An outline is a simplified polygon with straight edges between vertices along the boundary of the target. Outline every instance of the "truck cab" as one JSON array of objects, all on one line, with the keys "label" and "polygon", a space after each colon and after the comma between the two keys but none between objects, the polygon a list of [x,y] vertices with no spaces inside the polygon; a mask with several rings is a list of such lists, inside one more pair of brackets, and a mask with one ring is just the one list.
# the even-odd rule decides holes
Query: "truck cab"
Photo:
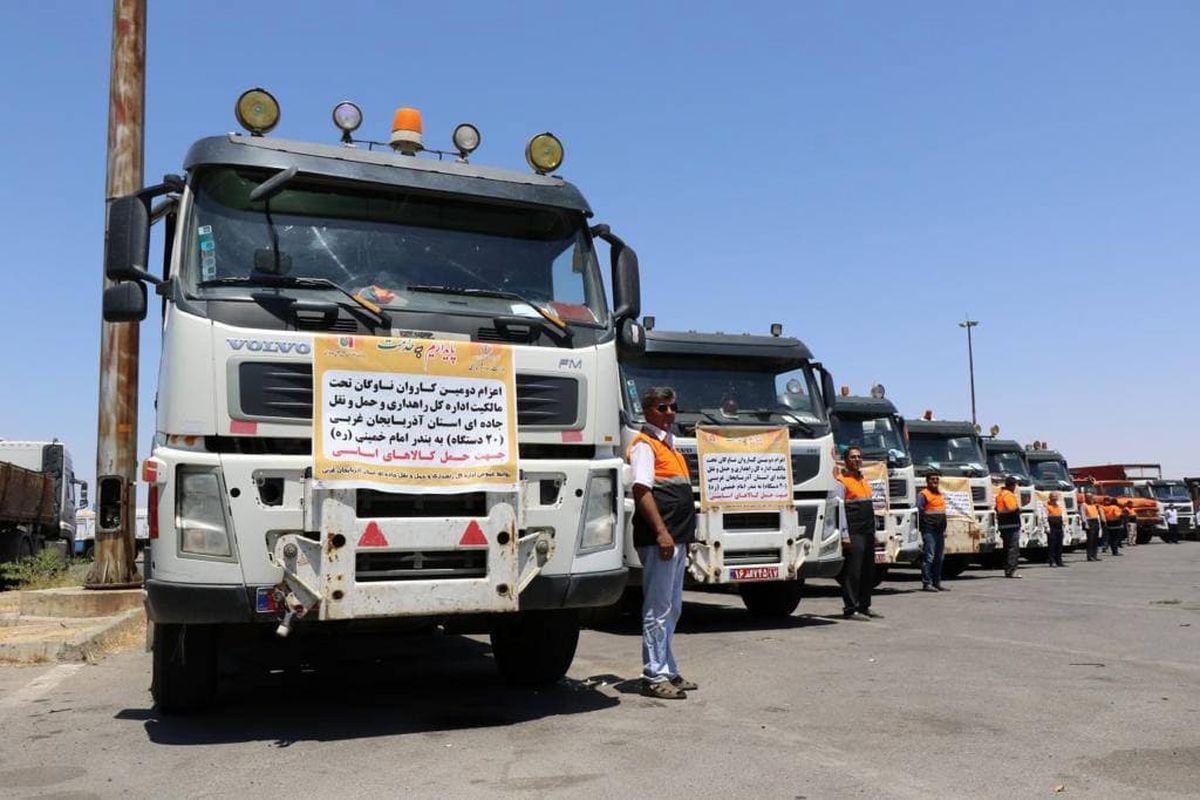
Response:
[{"label": "truck cab", "polygon": [[17,560],[31,555],[48,545],[61,548],[64,556],[73,553],[78,509],[87,506],[87,483],[76,478],[70,452],[61,441],[0,441],[0,562]]},{"label": "truck cab", "polygon": [[917,520],[916,494],[919,490],[909,446],[904,420],[887,397],[841,395],[836,398],[832,418],[836,446],[840,457],[851,446],[861,447],[865,460],[886,463],[888,472],[888,503],[885,512],[876,514],[876,574],[883,572],[888,564],[910,564],[918,562],[921,555],[922,542]]},{"label": "truck cab", "polygon": [[972,559],[981,559],[999,549],[1000,537],[996,524],[994,491],[980,435],[971,422],[925,419],[906,419],[905,424],[909,434],[909,445],[917,481],[922,481],[933,467],[947,476],[968,478],[976,525],[969,542],[954,544],[948,535],[943,574],[950,578],[960,574]]},{"label": "truck cab", "polygon": [[1157,505],[1161,521],[1156,527],[1161,534],[1167,531],[1166,513],[1168,506],[1174,506],[1178,516],[1179,533],[1181,537],[1191,532],[1195,526],[1195,515],[1191,496],[1184,481],[1159,478],[1157,479],[1134,479],[1133,484],[1135,495],[1153,500]]},{"label": "truck cab", "polygon": [[[702,548],[711,540],[720,540],[721,562],[715,570],[699,563],[695,553],[690,559],[687,584],[695,588],[736,585],[749,611],[760,616],[790,615],[800,600],[805,578],[837,576],[842,567],[840,503],[835,494],[833,443],[826,398],[832,395],[832,381],[801,340],[789,337],[647,330],[643,352],[621,355],[621,395],[623,402],[624,441],[627,445],[644,423],[640,399],[647,388],[671,386],[678,395],[676,446],[687,458],[698,509],[700,497],[696,426],[787,427],[790,443],[794,517],[776,512],[711,511],[701,516],[698,536]],[[632,497],[626,496],[625,562],[637,581],[641,565],[632,543]]]},{"label": "truck cab", "polygon": [[[496,665],[507,680],[543,684],[566,673],[580,632],[577,610],[613,603],[628,579],[620,546],[622,460],[617,396],[617,348],[640,345],[637,263],[633,251],[604,225],[591,225],[592,210],[577,187],[557,175],[564,150],[550,133],[533,136],[525,152],[532,171],[520,172],[471,164],[480,133],[468,124],[454,130],[454,151],[425,153],[418,111],[398,110],[388,142],[352,138],[356,107],[337,105],[329,144],[267,137],[273,98],[258,89],[238,99],[239,119],[250,133],[200,138],[183,157],[183,175],[111,203],[107,236],[105,319],[117,323],[145,318],[145,284],[153,284],[163,304],[155,437],[142,476],[149,484],[145,601],[154,626],[152,694],[163,712],[186,712],[211,702],[222,643],[246,638],[270,648],[261,631],[304,637],[347,635],[356,621],[398,630],[430,624],[477,625],[491,634]],[[383,447],[384,459],[437,460],[403,485],[315,480],[320,458],[378,459],[383,444],[408,439],[398,428],[411,424],[428,448]],[[467,457],[450,452],[485,435],[468,420],[497,411],[513,422],[493,421],[516,463],[511,485],[464,482],[449,468]],[[389,430],[338,451],[314,435],[327,404],[349,397],[346,424],[363,425],[364,387],[395,392],[389,417],[370,418]],[[463,370],[509,364],[493,400],[464,402],[463,379],[426,380],[461,352],[471,355]],[[405,354],[420,366],[320,384],[314,365],[319,347],[351,368],[357,359]],[[162,273],[146,273],[150,222],[164,222]],[[418,420],[412,396],[433,392],[449,410]],[[607,300],[596,244],[610,243],[614,304]]]},{"label": "truck cab", "polygon": [[1066,461],[1060,452],[1047,449],[1038,445],[1029,445],[1026,449],[1026,458],[1035,487],[1039,492],[1060,491],[1064,510],[1064,546],[1082,545],[1086,543],[1086,533],[1078,502],[1078,494],[1083,493],[1074,483]]},{"label": "truck cab", "polygon": [[983,441],[993,485],[993,491],[997,493],[1008,475],[1017,479],[1021,525],[1019,539],[1019,547],[1027,551],[1045,551],[1048,546],[1048,529],[1044,510],[1035,493],[1034,483],[1023,447],[1017,441],[988,438]]}]

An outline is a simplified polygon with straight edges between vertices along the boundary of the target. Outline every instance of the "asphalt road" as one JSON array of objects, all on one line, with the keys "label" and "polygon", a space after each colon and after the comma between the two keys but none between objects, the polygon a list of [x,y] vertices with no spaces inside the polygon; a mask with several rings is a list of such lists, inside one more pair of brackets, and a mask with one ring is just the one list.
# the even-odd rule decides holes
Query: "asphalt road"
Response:
[{"label": "asphalt road", "polygon": [[540,693],[506,689],[494,677],[485,640],[440,634],[403,640],[386,660],[342,647],[312,668],[261,674],[225,690],[223,708],[191,719],[161,718],[150,707],[148,655],[129,651],[94,665],[1,669],[0,677],[0,796],[48,798],[123,797],[637,797],[876,798],[991,797],[1168,798],[1200,793],[1200,545],[1151,544],[1093,565],[1072,553],[1066,570],[1027,566],[1024,580],[1005,580],[997,573],[967,572],[946,595],[921,594],[913,572],[885,583],[874,604],[887,618],[869,622],[839,621],[840,598],[833,583],[816,583],[795,616],[778,624],[755,624],[732,597],[690,594],[677,647],[682,670],[702,686],[687,701],[659,702],[635,694],[640,661],[638,630],[630,626],[585,632],[569,679]]}]

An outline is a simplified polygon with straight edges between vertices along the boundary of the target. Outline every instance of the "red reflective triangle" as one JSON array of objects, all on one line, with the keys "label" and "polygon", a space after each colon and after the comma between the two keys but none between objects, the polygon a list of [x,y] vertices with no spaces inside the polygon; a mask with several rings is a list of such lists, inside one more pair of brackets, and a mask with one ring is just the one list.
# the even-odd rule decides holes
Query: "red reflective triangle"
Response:
[{"label": "red reflective triangle", "polygon": [[389,544],[376,522],[370,522],[358,542],[358,547],[385,547]]},{"label": "red reflective triangle", "polygon": [[472,519],[467,526],[459,542],[459,546],[487,546],[488,542],[481,528],[477,522]]}]

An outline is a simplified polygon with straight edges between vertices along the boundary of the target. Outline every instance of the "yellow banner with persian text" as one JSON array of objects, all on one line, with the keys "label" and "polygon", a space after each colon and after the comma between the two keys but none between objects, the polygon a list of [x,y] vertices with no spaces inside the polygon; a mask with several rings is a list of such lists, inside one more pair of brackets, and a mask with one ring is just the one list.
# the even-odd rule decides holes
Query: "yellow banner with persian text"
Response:
[{"label": "yellow banner with persian text", "polygon": [[707,511],[712,508],[790,508],[792,504],[791,458],[789,433],[787,427],[737,427],[697,426],[696,433],[698,451],[701,511]]}]

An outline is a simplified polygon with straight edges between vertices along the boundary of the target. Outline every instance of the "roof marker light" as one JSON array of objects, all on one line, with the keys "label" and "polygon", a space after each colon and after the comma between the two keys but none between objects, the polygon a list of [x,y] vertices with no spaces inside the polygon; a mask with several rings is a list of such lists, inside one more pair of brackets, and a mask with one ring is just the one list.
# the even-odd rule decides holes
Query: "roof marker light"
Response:
[{"label": "roof marker light", "polygon": [[343,101],[334,106],[332,113],[332,119],[335,126],[342,131],[342,143],[352,144],[351,134],[361,126],[363,119],[362,111],[355,103],[348,101]]},{"label": "roof marker light", "polygon": [[527,161],[533,170],[542,176],[558,169],[563,162],[565,154],[563,145],[550,131],[534,135],[528,142],[525,153]]},{"label": "roof marker light", "polygon": [[235,115],[239,124],[254,136],[261,136],[271,130],[277,125],[280,115],[280,108],[276,99],[267,91],[261,88],[253,88],[242,93],[238,98],[235,104]]}]

